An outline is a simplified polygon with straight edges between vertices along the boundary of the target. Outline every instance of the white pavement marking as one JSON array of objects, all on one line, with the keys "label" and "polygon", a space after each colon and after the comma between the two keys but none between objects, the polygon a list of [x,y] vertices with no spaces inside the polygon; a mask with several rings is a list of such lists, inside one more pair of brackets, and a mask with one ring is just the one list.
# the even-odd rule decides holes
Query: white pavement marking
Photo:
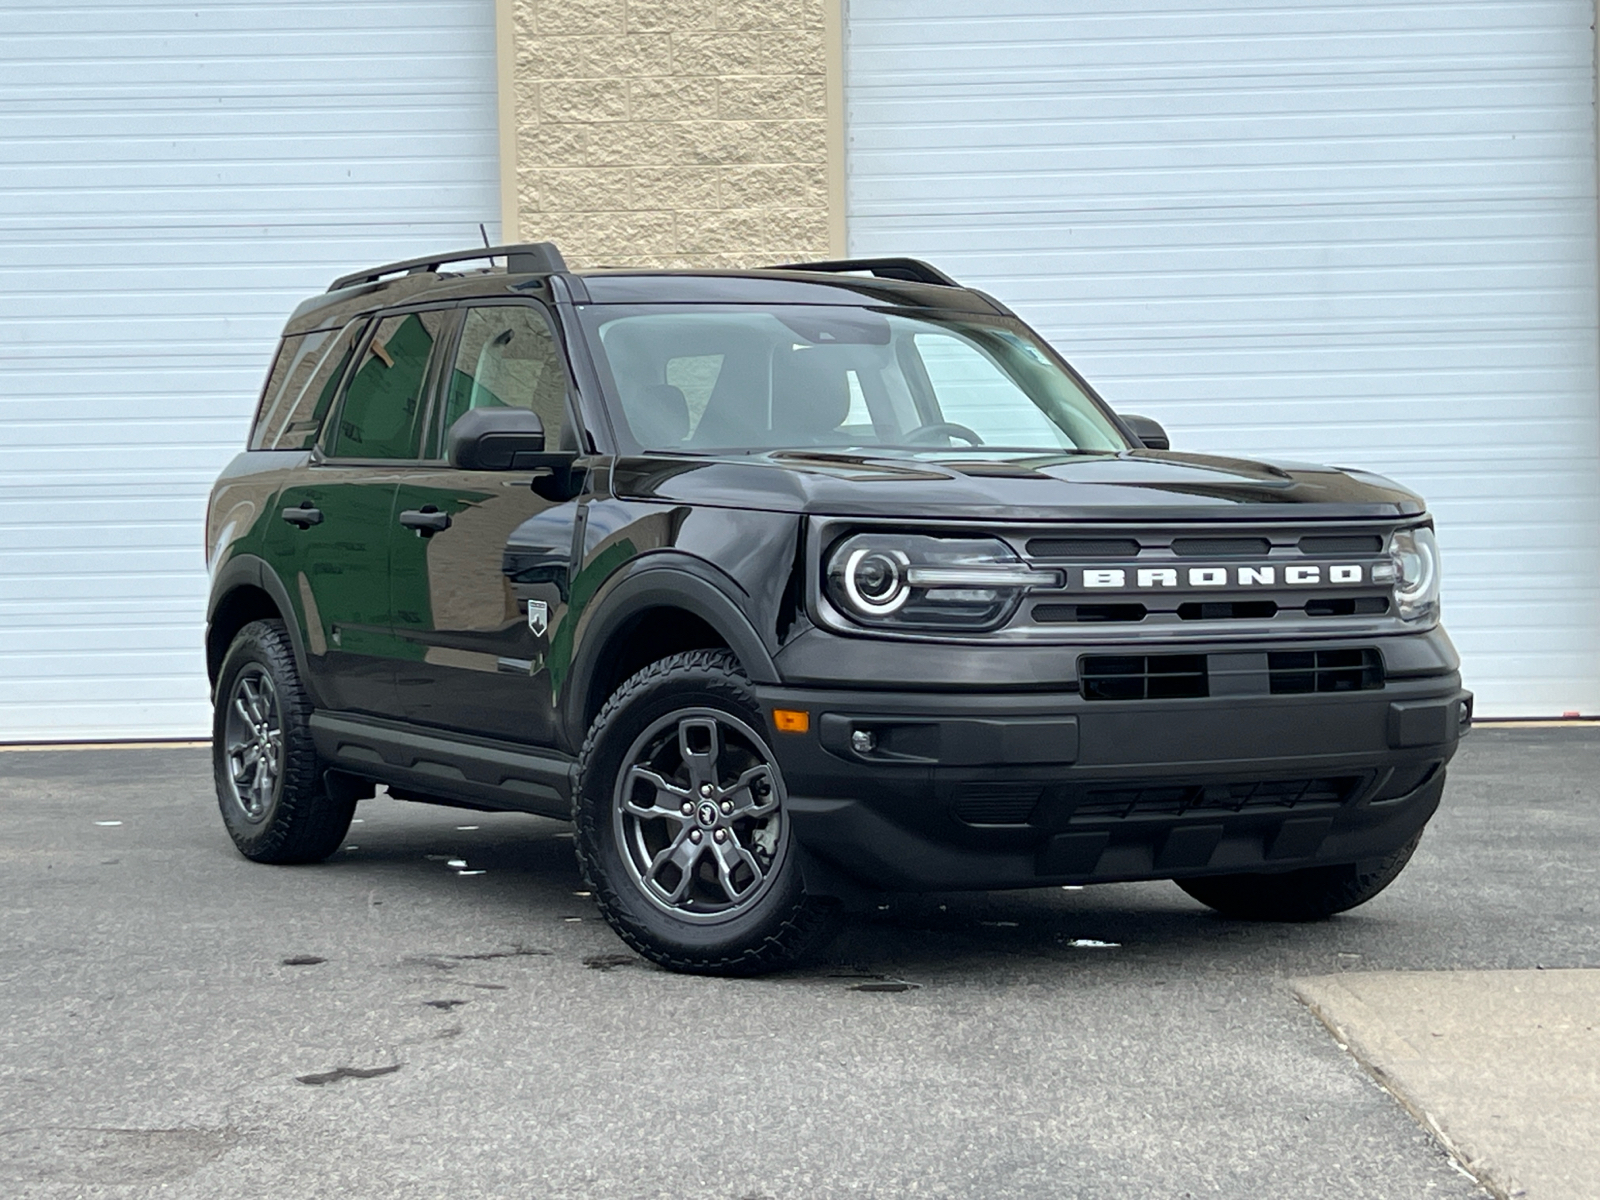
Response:
[{"label": "white pavement marking", "polygon": [[1349,973],[1293,981],[1294,990],[1345,1047],[1432,1132],[1465,1167],[1499,1197],[1525,1197],[1529,1200],[1594,1200],[1600,1178],[1600,969]]}]

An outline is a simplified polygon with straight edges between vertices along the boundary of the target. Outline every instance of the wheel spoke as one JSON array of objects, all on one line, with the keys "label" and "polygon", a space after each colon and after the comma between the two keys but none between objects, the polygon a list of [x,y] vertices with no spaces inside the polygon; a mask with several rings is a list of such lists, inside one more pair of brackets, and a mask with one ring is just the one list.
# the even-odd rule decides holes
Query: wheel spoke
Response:
[{"label": "wheel spoke", "polygon": [[[670,819],[682,824],[692,822],[693,817],[683,815],[681,805],[690,798],[689,790],[675,785],[654,771],[636,765],[629,768],[626,776],[623,809],[631,815],[643,820]],[[635,791],[634,784],[642,780],[656,790],[652,804],[648,806],[638,804],[633,798]]]},{"label": "wheel spoke", "polygon": [[[656,854],[643,874],[644,881],[670,903],[678,903],[693,884],[693,872],[702,848],[690,841],[685,830],[668,846]],[[670,892],[662,885],[657,877],[661,869],[670,863],[677,865],[680,870],[680,878]]]},{"label": "wheel spoke", "polygon": [[[744,771],[739,778],[723,795],[735,804],[731,819],[766,816],[776,811],[779,806],[777,792],[773,785],[771,766],[763,763]],[[765,779],[767,795],[763,797],[757,794],[756,784]]]},{"label": "wheel spoke", "polygon": [[716,719],[704,717],[694,717],[681,720],[678,727],[678,741],[680,753],[690,773],[692,785],[697,789],[706,784],[716,787],[719,782],[717,769],[722,747],[722,735]]},{"label": "wheel spoke", "polygon": [[[731,837],[722,843],[712,843],[719,878],[723,889],[731,902],[758,887],[764,878],[764,873],[753,855],[737,842],[735,838]],[[753,874],[746,887],[736,887],[732,877],[740,865],[747,865]]]}]

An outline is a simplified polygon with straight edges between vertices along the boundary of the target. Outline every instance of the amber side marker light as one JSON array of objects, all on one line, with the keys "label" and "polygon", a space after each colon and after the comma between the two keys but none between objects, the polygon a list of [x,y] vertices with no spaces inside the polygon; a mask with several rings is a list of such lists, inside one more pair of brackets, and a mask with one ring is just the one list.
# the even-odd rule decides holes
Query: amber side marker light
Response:
[{"label": "amber side marker light", "polygon": [[804,710],[773,709],[773,723],[778,732],[793,733],[806,733],[809,729],[809,713]]}]

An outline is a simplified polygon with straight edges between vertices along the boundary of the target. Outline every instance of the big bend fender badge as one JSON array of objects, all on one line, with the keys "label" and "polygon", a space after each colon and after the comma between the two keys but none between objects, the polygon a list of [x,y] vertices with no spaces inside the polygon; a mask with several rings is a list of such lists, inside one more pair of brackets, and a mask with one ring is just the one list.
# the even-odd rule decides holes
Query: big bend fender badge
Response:
[{"label": "big bend fender badge", "polygon": [[547,602],[540,600],[529,600],[527,610],[527,623],[529,628],[535,636],[542,637],[546,633],[548,625],[548,607]]}]

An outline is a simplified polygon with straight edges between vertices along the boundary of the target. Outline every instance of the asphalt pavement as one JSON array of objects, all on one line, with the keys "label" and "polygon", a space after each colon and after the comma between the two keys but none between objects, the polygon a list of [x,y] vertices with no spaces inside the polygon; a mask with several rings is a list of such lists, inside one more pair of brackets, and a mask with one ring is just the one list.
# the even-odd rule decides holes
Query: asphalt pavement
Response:
[{"label": "asphalt pavement", "polygon": [[741,982],[672,976],[627,953],[582,892],[564,825],[542,819],[425,807],[381,797],[361,804],[345,850],[319,867],[263,868],[236,856],[217,816],[205,749],[0,751],[0,1194],[9,1197],[879,1197],[1466,1198],[1486,1193],[1296,998],[1292,979],[1353,973],[1596,967],[1600,886],[1600,729],[1475,730],[1453,767],[1444,805],[1407,872],[1364,908],[1317,926],[1248,925],[1219,919],[1167,883],[905,898],[852,922],[819,967]]}]

